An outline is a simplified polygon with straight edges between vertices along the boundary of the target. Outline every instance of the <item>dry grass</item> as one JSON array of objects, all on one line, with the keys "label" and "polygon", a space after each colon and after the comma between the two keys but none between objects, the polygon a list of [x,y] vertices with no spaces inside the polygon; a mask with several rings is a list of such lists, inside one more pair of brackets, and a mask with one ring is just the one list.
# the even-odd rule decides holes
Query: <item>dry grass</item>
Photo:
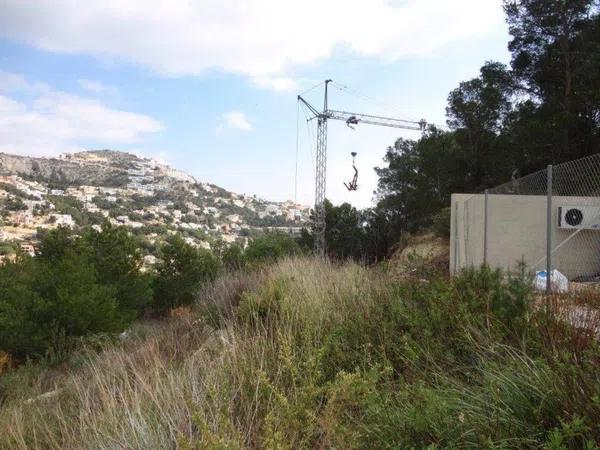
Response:
[{"label": "dry grass", "polygon": [[[414,297],[415,325],[402,318],[409,310],[377,309],[377,305],[393,306],[392,284],[383,274],[351,264],[337,265],[318,260],[298,259],[283,261],[259,273],[226,275],[201,294],[197,309],[179,312],[168,321],[137,327],[124,342],[106,345],[101,352],[92,349],[73,358],[70,367],[52,375],[38,374],[27,379],[30,387],[21,391],[14,389],[0,408],[0,448],[37,449],[280,448],[368,447],[373,438],[391,447],[400,442],[439,443],[427,426],[464,442],[475,427],[482,433],[497,434],[496,447],[534,445],[545,439],[535,423],[526,422],[530,410],[539,407],[533,402],[548,395],[545,388],[560,389],[550,367],[525,355],[518,349],[505,350],[489,336],[469,341],[481,367],[468,369],[473,377],[480,372],[480,383],[466,386],[462,368],[456,369],[456,378],[440,366],[446,363],[445,336],[420,334],[429,325],[421,314],[429,296],[453,293],[445,281]],[[383,366],[377,361],[366,371],[338,372],[332,379],[325,376],[322,367],[327,364],[326,345],[344,327],[350,338],[366,343],[366,359],[379,355],[417,367],[419,363],[436,369],[409,386],[399,367]],[[394,334],[384,338],[396,343],[386,349],[370,348],[369,334],[378,335],[379,323],[393,313],[406,329],[391,323]],[[497,431],[489,411],[501,418],[508,433],[521,432],[520,440],[510,440]],[[444,299],[436,303],[432,319],[454,327],[440,312],[454,310]],[[441,349],[435,366],[418,345]],[[523,412],[523,417],[515,418],[508,408]],[[585,378],[592,390],[595,377]],[[404,433],[405,442],[393,433]],[[549,411],[560,410],[558,402]],[[487,383],[499,391],[487,390]],[[566,330],[564,336],[578,335]],[[579,385],[582,395],[588,392]],[[487,338],[490,346],[482,347]]]},{"label": "dry grass", "polygon": [[[327,322],[342,320],[347,310],[344,304],[369,291],[371,280],[366,270],[353,265],[336,268],[327,263],[303,260],[283,261],[267,273],[229,275],[204,292],[201,300],[218,306],[224,319],[221,329],[215,330],[195,314],[172,318],[168,324],[143,330],[142,336],[133,336],[120,345],[110,345],[101,352],[90,351],[78,356],[80,368],[72,369],[51,383],[37,383],[21,395],[13,395],[2,407],[0,417],[0,448],[61,448],[143,449],[168,448],[194,441],[201,434],[204,444],[222,444],[228,446],[247,446],[257,442],[257,433],[263,424],[265,413],[277,399],[265,374],[281,355],[279,338],[287,339],[309,321],[313,330],[318,330]],[[281,303],[281,320],[298,326],[288,327],[289,337],[274,337],[270,330],[237,323],[232,312],[242,297],[257,289],[260,280],[264,281],[261,289],[276,289],[277,283],[290,281],[291,288]],[[323,295],[330,296],[334,300],[324,306]],[[279,281],[265,284],[266,279]]]},{"label": "dry grass", "polygon": [[33,401],[17,397],[4,406],[0,427],[0,447],[8,448],[168,448],[182,434],[190,433],[191,424],[188,398],[191,398],[191,386],[196,380],[189,364],[190,357],[210,337],[207,331],[187,320],[173,320],[170,325],[143,339],[135,339],[123,346],[106,348],[99,356],[94,351],[83,355],[83,368],[75,370],[55,382],[55,396],[42,396],[43,392],[33,390],[27,394]]}]

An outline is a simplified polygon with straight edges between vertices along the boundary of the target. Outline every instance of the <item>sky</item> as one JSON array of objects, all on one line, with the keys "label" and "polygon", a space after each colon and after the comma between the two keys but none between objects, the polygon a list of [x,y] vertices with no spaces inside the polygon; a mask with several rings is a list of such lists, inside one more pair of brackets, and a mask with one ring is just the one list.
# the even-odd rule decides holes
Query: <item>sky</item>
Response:
[{"label": "sky", "polygon": [[[330,108],[433,123],[444,127],[447,94],[462,81],[475,77],[485,60],[509,62],[507,31],[500,0],[88,0],[81,2],[73,0],[0,0],[0,152],[37,156],[52,156],[79,150],[109,148],[154,158],[191,174],[200,181],[213,183],[241,194],[253,194],[275,201],[294,200],[309,205],[314,201],[315,124],[298,109],[296,96],[326,79],[333,79],[329,94]],[[347,201],[360,208],[372,205],[377,178],[373,168],[382,164],[386,149],[399,137],[418,139],[419,132],[363,125],[350,129],[342,122],[329,121],[327,195],[335,204]],[[342,184],[353,177],[351,152],[357,152],[358,192],[348,192]],[[317,87],[306,94],[307,101],[321,108],[324,89]]]}]

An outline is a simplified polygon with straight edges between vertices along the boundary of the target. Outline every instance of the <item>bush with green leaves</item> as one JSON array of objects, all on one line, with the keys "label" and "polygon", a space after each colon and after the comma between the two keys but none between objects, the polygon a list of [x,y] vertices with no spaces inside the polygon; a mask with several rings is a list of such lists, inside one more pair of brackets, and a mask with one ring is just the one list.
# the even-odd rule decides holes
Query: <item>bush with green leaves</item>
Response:
[{"label": "bush with green leaves", "polygon": [[432,218],[432,222],[431,229],[437,236],[449,239],[450,237],[451,213],[450,207],[446,207],[437,212]]},{"label": "bush with green leaves", "polygon": [[9,353],[18,359],[42,356],[49,351],[59,350],[71,344],[75,338],[95,333],[120,331],[149,307],[152,299],[151,279],[140,271],[142,257],[138,245],[125,229],[105,224],[101,233],[90,231],[80,238],[67,228],[59,228],[44,234],[35,258],[20,254],[14,262],[7,262],[0,266],[0,349]]},{"label": "bush with green leaves", "polygon": [[265,368],[266,390],[274,393],[259,440],[264,445],[300,447],[357,448],[594,448],[600,435],[596,425],[600,417],[600,374],[597,363],[600,347],[588,330],[580,330],[534,307],[530,280],[519,273],[513,276],[486,268],[466,271],[453,280],[435,277],[423,282],[397,282],[345,268],[334,271],[324,265],[317,269],[302,264],[281,270],[257,291],[243,298],[237,313],[242,329],[267,330],[268,341],[276,350]]},{"label": "bush with green leaves", "polygon": [[250,241],[244,253],[245,260],[249,263],[271,263],[281,258],[288,256],[292,256],[300,254],[300,248],[298,244],[290,235],[279,232],[269,232],[255,238]]},{"label": "bush with green leaves", "polygon": [[[145,324],[145,330],[101,353],[88,352],[82,365],[47,384],[63,389],[52,401],[37,401],[26,405],[28,414],[23,414],[24,401],[49,391],[27,374],[21,384],[0,382],[0,447],[87,448],[130,447],[132,442],[147,448],[330,448],[351,449],[380,448],[505,448],[596,449],[600,438],[600,352],[593,315],[576,327],[557,313],[559,304],[545,308],[536,307],[529,280],[519,275],[511,278],[486,268],[466,272],[453,279],[432,276],[426,279],[398,281],[381,272],[349,263],[341,264],[319,259],[285,258],[266,270],[228,273],[203,290],[189,320],[176,319],[158,326]],[[560,303],[572,300],[599,307],[600,294],[581,290],[570,297],[560,296]],[[202,401],[189,401],[200,393]]]},{"label": "bush with green leaves", "polygon": [[21,198],[19,197],[9,197],[3,201],[3,205],[2,206],[8,211],[23,211],[28,209]]},{"label": "bush with green leaves", "polygon": [[234,271],[242,269],[244,266],[244,251],[240,246],[236,244],[232,244],[226,248],[221,252],[221,260],[223,265],[226,269]]},{"label": "bush with green leaves", "polygon": [[69,248],[50,258],[32,258],[28,256],[19,256],[15,262],[8,262],[0,267],[0,349],[9,353],[17,359],[43,356],[50,350],[59,350],[70,344],[70,340],[91,333],[120,331],[124,325],[124,320],[119,311],[114,287],[99,283],[94,268],[87,259],[87,255],[75,248]]},{"label": "bush with green leaves", "polygon": [[208,282],[214,280],[218,273],[220,266],[219,261],[210,251],[203,249],[198,249],[188,244],[177,234],[169,237],[160,250],[160,261],[156,268],[156,276],[154,282],[154,306],[158,312],[165,312],[172,308],[192,304],[195,300],[200,289]]},{"label": "bush with green leaves", "polygon": [[115,286],[119,310],[131,318],[139,317],[145,311],[151,307],[153,296],[151,275],[140,271],[143,261],[142,246],[139,239],[134,239],[125,227],[115,227],[105,221],[100,232],[91,229],[84,235],[84,239],[89,245],[91,249],[90,259],[96,269],[99,281],[104,284]]}]

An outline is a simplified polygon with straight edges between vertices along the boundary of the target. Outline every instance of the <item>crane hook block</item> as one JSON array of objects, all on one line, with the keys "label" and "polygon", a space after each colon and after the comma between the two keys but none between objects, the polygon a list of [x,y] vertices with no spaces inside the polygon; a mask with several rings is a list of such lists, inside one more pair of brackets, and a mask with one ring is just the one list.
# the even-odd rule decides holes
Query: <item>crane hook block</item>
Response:
[{"label": "crane hook block", "polygon": [[357,125],[359,120],[355,115],[351,116],[346,120],[346,124],[349,128],[353,129],[355,128],[351,125]]}]

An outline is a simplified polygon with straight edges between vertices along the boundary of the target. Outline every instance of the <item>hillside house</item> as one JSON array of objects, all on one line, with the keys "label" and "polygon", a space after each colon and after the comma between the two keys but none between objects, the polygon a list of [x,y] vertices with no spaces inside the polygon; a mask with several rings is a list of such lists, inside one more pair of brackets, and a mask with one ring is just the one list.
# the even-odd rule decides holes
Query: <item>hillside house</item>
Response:
[{"label": "hillside house", "polygon": [[31,211],[20,211],[12,214],[11,219],[15,224],[22,226],[27,226],[32,225],[35,221],[34,217]]},{"label": "hillside house", "polygon": [[100,212],[100,208],[96,205],[93,203],[88,202],[84,204],[85,209],[90,212],[95,213],[96,213]]},{"label": "hillside house", "polygon": [[302,214],[300,210],[298,209],[292,209],[288,210],[286,215],[286,219],[290,221],[300,220],[302,218]]},{"label": "hillside house", "polygon": [[35,247],[32,242],[26,241],[21,243],[20,244],[20,249],[23,253],[28,255],[31,256],[35,256]]},{"label": "hillside house", "polygon": [[223,235],[222,238],[223,242],[230,244],[235,243],[237,239],[238,238],[234,235],[230,235],[226,234],[227,235]]},{"label": "hillside house", "polygon": [[115,196],[117,195],[117,190],[116,188],[102,187],[98,187],[98,191],[104,195]]},{"label": "hillside house", "polygon": [[200,241],[198,244],[199,247],[207,250],[211,250],[211,246],[209,242],[205,241]]},{"label": "hillside house", "polygon": [[0,182],[9,184],[14,185],[17,181],[17,175],[0,175]]},{"label": "hillside house", "polygon": [[50,217],[56,226],[63,226],[71,228],[75,226],[75,222],[70,214],[51,214]]}]

